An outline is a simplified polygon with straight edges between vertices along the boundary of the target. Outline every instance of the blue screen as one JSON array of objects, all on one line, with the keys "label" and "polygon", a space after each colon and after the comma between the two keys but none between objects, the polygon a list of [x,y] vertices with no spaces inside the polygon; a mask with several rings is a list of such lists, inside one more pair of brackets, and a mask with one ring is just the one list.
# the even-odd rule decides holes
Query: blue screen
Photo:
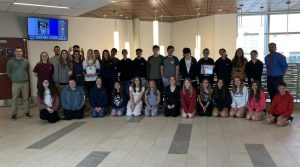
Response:
[{"label": "blue screen", "polygon": [[63,41],[67,41],[68,39],[68,21],[63,19],[42,18],[28,18],[28,39],[31,40],[46,40]]}]

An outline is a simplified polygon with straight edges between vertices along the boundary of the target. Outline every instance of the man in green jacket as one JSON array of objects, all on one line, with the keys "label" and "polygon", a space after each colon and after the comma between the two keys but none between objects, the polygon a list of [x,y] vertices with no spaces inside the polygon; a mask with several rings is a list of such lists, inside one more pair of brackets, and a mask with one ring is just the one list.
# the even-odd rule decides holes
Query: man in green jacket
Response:
[{"label": "man in green jacket", "polygon": [[18,99],[21,91],[24,101],[25,118],[31,118],[30,112],[29,109],[29,76],[28,74],[30,66],[28,60],[23,57],[23,52],[22,48],[17,47],[16,49],[15,47],[15,57],[8,61],[7,66],[7,73],[12,82],[12,115],[11,120],[16,120],[18,112]]}]

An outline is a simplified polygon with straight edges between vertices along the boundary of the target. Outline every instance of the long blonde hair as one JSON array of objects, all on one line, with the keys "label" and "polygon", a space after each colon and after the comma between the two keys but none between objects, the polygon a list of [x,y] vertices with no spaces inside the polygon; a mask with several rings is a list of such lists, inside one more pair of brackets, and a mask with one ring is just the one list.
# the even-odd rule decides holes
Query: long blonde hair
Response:
[{"label": "long blonde hair", "polygon": [[[87,52],[86,64],[89,65],[90,65],[89,61],[92,60],[93,60],[92,65],[95,65],[96,63],[96,59],[94,53],[95,52],[91,49],[90,48]],[[89,52],[92,52],[92,55],[89,55]],[[91,57],[93,58],[90,58]]]},{"label": "long blonde hair", "polygon": [[212,95],[212,90],[211,85],[208,79],[206,77],[204,80],[203,78],[200,88],[200,97],[204,97],[203,96],[205,92],[203,84],[204,81],[207,81],[208,83],[208,89],[209,93],[208,91],[209,97],[209,101]]},{"label": "long blonde hair", "polygon": [[150,94],[151,90],[150,86],[150,82],[152,82],[154,84],[153,91],[154,95],[158,96],[158,91],[155,80],[149,80],[148,85],[149,83],[149,87],[145,94],[148,95]]},{"label": "long blonde hair", "polygon": [[[192,83],[190,78],[185,78],[184,83],[183,81],[183,86],[182,91],[183,89],[183,94],[186,95],[188,91],[191,95],[193,92],[193,88]],[[186,88],[185,83],[187,80],[190,84],[190,85],[189,89]]]}]

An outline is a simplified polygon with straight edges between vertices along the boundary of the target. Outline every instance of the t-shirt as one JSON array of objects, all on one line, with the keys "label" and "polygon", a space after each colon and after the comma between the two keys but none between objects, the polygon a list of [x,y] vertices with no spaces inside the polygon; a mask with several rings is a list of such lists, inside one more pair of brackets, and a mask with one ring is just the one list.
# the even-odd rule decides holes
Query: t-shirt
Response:
[{"label": "t-shirt", "polygon": [[53,107],[52,103],[53,101],[52,97],[51,96],[50,91],[48,88],[46,91],[45,89],[44,96],[44,100],[45,104],[49,107]]},{"label": "t-shirt", "polygon": [[176,66],[180,67],[179,66],[179,61],[177,57],[173,56],[169,56],[165,57],[161,66],[163,67],[163,73],[164,77],[169,79],[170,77],[175,76],[176,72]]},{"label": "t-shirt", "polygon": [[[94,63],[88,63],[88,65],[86,61],[83,62],[83,68],[86,72],[86,74],[95,74],[98,72],[96,71],[100,69],[100,65],[98,60],[97,59],[96,63],[92,64]],[[85,76],[85,81],[96,81],[97,76],[89,77]]]},{"label": "t-shirt", "polygon": [[207,92],[202,92],[204,93],[200,93],[200,98],[202,102],[206,102],[210,101],[211,97],[210,96]]},{"label": "t-shirt", "polygon": [[37,73],[38,80],[38,84],[41,84],[44,80],[48,80],[50,82],[54,81],[53,80],[53,78],[54,68],[52,64],[50,64],[38,63],[34,68],[33,72]]},{"label": "t-shirt", "polygon": [[160,55],[158,56],[153,56],[149,57],[147,67],[148,65],[148,73],[149,79],[161,79],[160,67],[162,62],[163,57]]},{"label": "t-shirt", "polygon": [[186,68],[188,73],[189,73],[191,65],[191,59],[185,59]]}]

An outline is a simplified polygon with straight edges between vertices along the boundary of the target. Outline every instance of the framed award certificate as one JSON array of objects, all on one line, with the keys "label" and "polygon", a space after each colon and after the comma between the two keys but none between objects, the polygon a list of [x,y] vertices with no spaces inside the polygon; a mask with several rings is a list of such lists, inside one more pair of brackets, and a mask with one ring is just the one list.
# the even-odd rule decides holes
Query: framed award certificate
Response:
[{"label": "framed award certificate", "polygon": [[212,65],[201,65],[201,74],[206,75],[212,75],[213,74],[213,70],[214,66]]}]

